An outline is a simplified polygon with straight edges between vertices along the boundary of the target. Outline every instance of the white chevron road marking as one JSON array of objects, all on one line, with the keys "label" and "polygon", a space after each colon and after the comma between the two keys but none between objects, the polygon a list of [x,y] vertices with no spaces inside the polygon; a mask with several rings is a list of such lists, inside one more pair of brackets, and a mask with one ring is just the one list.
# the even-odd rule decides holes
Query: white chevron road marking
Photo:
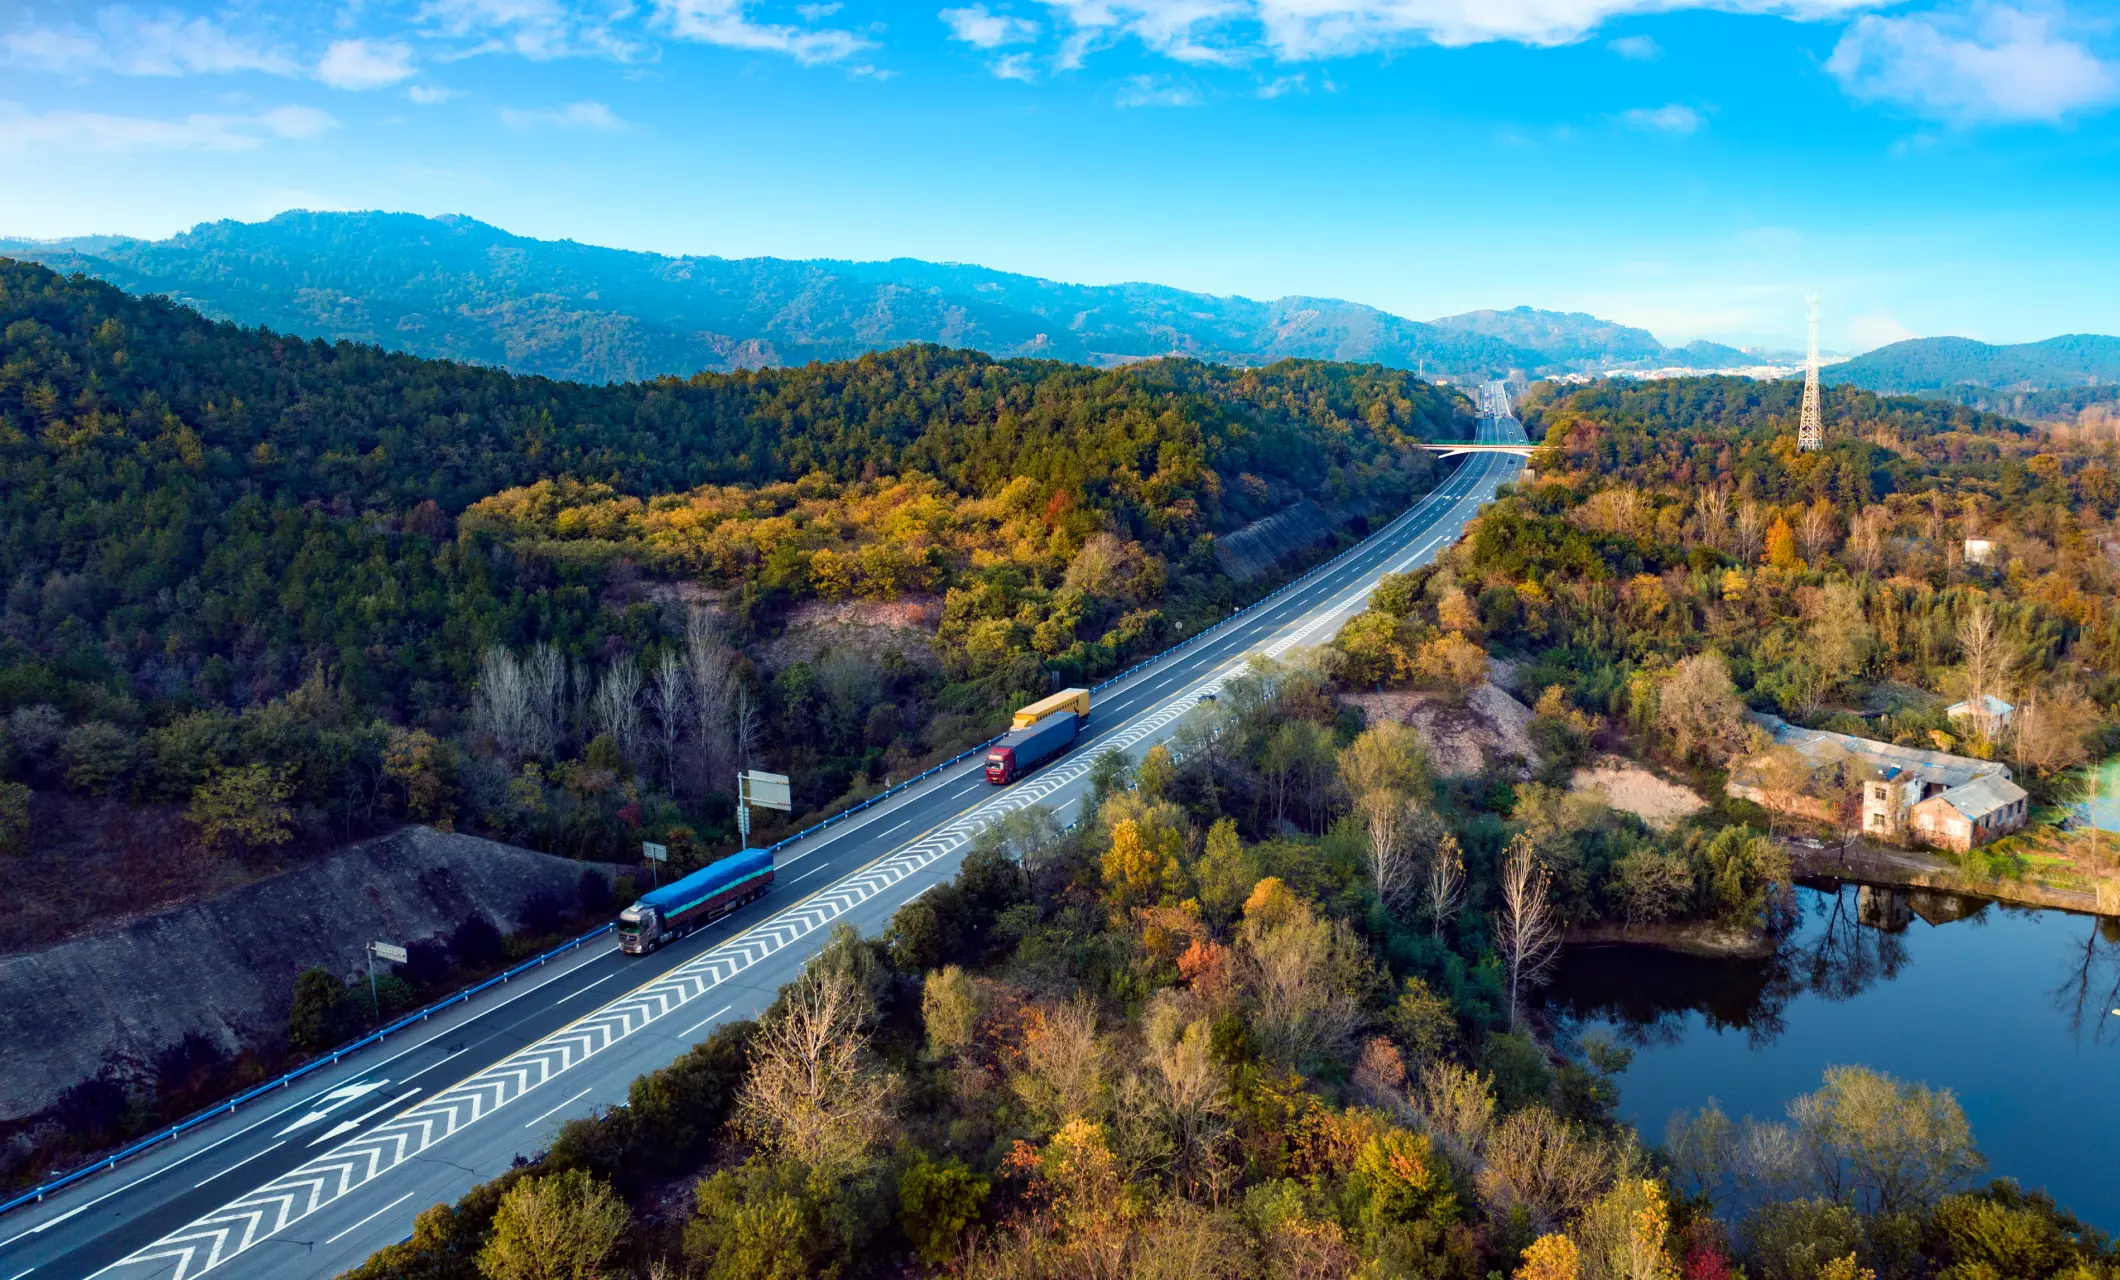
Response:
[{"label": "white chevron road marking", "polygon": [[[965,846],[992,821],[1045,800],[1087,776],[1094,757],[1076,756],[1021,781],[901,849],[853,873],[723,944],[652,980],[359,1137],[334,1148],[103,1269],[95,1275],[193,1280],[361,1187],[743,972],[808,937]],[[1098,747],[1128,750],[1152,737],[1197,706],[1202,693],[1218,691],[1244,667],[1241,654],[1115,734],[1101,740]],[[1259,652],[1275,658],[1301,643],[1366,596],[1373,583],[1342,591]],[[1474,497],[1484,473],[1460,490],[1433,495],[1454,506]],[[1400,563],[1410,563],[1437,545],[1437,538]]]}]

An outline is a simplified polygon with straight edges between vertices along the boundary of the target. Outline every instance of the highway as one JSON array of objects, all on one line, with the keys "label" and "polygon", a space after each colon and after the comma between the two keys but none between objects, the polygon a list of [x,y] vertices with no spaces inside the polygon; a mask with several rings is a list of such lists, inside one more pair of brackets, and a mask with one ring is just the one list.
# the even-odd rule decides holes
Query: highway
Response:
[{"label": "highway", "polygon": [[[1045,803],[1064,824],[1078,817],[1093,756],[1114,745],[1136,756],[1169,736],[1181,715],[1243,666],[1247,656],[1325,643],[1363,604],[1379,576],[1429,563],[1523,463],[1507,453],[1470,453],[1436,490],[1298,586],[1099,694],[1082,741],[1058,760],[1006,789],[987,785],[976,758],[779,855],[776,888],[760,902],[649,957],[624,957],[607,937],[308,1078],[279,1098],[261,1098],[154,1150],[0,1218],[0,1280],[186,1280],[209,1273],[232,1280],[326,1280],[409,1234],[414,1217],[542,1149],[561,1122],[623,1100],[633,1079],[670,1061],[728,1020],[756,1016],[841,921],[875,934],[904,903],[955,874],[961,852],[983,826],[1016,808]],[[1491,444],[1523,440],[1513,417],[1483,417],[1478,439]],[[1495,385],[1482,391],[1482,408],[1508,402]]]}]

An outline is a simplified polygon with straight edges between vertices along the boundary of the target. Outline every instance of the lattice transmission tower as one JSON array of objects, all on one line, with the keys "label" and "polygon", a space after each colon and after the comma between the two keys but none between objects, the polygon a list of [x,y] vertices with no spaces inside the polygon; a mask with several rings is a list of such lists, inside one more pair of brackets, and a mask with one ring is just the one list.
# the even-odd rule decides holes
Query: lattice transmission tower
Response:
[{"label": "lattice transmission tower", "polygon": [[1823,431],[1819,374],[1818,328],[1819,322],[1819,299],[1814,295],[1807,299],[1808,309],[1809,337],[1805,385],[1802,402],[1799,432],[1799,449],[1806,452],[1819,450],[1823,443]]}]

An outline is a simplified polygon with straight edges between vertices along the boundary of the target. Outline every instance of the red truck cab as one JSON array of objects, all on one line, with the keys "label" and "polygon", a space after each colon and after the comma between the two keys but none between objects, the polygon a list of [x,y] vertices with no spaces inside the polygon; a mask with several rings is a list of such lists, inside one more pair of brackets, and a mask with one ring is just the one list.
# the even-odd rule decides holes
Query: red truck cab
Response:
[{"label": "red truck cab", "polygon": [[1012,781],[1015,775],[1015,763],[1013,750],[1006,748],[997,748],[989,752],[986,758],[985,773],[986,779],[990,784],[1004,785]]}]

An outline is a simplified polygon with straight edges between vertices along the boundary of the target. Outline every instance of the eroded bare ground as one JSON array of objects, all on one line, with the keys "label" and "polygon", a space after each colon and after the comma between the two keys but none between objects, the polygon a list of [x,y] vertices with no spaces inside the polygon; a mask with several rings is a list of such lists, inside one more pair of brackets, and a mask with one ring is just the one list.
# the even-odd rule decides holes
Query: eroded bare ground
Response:
[{"label": "eroded bare ground", "polygon": [[1665,780],[1642,766],[1621,757],[1607,755],[1589,767],[1576,769],[1571,778],[1571,789],[1578,792],[1593,791],[1602,793],[1611,808],[1633,813],[1654,829],[1667,831],[1693,814],[1707,807],[1706,801],[1687,787]]},{"label": "eroded bare ground", "polygon": [[1433,766],[1443,776],[1471,776],[1487,768],[1512,765],[1519,777],[1529,779],[1541,759],[1530,737],[1531,711],[1493,683],[1476,685],[1461,704],[1440,693],[1420,691],[1384,691],[1346,694],[1344,701],[1361,708],[1371,722],[1393,718],[1411,725],[1428,748]]}]

